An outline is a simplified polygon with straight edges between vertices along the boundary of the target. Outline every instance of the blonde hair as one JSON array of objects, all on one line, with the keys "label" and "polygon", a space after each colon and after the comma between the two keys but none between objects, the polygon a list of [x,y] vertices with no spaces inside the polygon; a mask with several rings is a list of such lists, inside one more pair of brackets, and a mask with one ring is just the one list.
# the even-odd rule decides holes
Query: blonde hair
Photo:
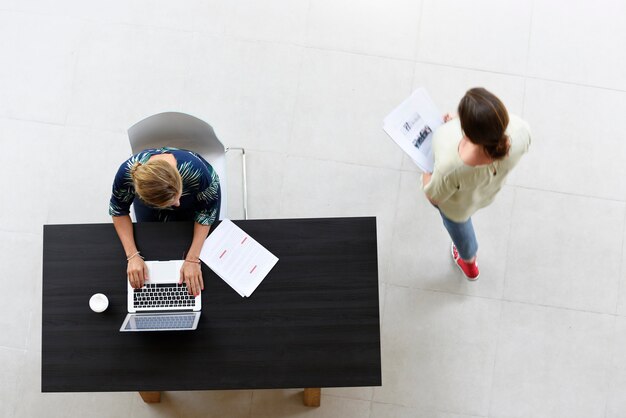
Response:
[{"label": "blonde hair", "polygon": [[169,206],[182,192],[182,179],[177,169],[167,162],[163,160],[152,160],[144,164],[136,163],[130,168],[130,175],[134,185],[136,194],[147,204],[158,208],[163,208]]}]

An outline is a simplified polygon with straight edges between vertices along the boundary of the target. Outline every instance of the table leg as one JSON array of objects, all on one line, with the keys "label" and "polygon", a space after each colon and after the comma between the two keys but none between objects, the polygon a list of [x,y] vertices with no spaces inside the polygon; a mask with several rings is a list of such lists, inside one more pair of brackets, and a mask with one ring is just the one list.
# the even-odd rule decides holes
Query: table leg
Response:
[{"label": "table leg", "polygon": [[161,399],[161,392],[155,391],[147,392],[143,391],[145,392],[139,392],[140,395],[145,403],[160,403]]},{"label": "table leg", "polygon": [[319,407],[321,402],[321,388],[304,388],[304,405],[312,407]]}]

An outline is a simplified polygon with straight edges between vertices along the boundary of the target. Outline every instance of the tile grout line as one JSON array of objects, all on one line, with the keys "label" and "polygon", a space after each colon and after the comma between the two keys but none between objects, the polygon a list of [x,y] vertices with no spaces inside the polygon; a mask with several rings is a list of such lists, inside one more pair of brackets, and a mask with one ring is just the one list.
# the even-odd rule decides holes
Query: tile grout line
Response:
[{"label": "tile grout line", "polygon": [[527,47],[526,54],[526,59],[524,75],[527,76],[529,67],[532,35],[532,29],[535,10],[535,0],[530,1],[531,5],[530,16],[529,20],[528,33]]},{"label": "tile grout line", "polygon": [[[293,154],[286,153],[287,156],[316,161],[334,163],[342,165],[353,166],[363,168],[372,168],[376,169],[420,174],[419,171],[399,168],[394,168],[383,166],[368,165],[354,162],[307,156],[303,155]],[[580,194],[555,190],[537,188],[533,187],[510,184],[506,184],[506,186],[515,189],[519,189],[543,192],[548,193],[553,193],[567,196],[592,199],[609,202],[620,203],[626,203],[626,199],[622,200],[618,199],[599,196]],[[273,151],[263,151],[261,152],[281,154],[279,152]]]},{"label": "tile grout line", "polygon": [[[41,233],[17,230],[12,230],[1,228],[0,229],[0,233],[4,233],[17,234],[22,236],[25,235],[31,235],[38,238],[43,238],[43,232]],[[42,224],[42,232],[43,230],[43,225],[45,224]]]},{"label": "tile grout line", "polygon": [[80,21],[81,26],[80,29],[80,40],[76,44],[76,53],[73,61],[72,68],[71,79],[70,96],[68,101],[68,105],[63,120],[63,126],[66,127],[68,122],[69,117],[72,109],[72,105],[74,101],[77,79],[78,68],[79,64],[79,60],[82,54],[83,48],[84,43],[89,43],[91,36],[91,32],[88,31],[88,26],[84,21]]},{"label": "tile grout line", "polygon": [[[223,39],[229,39],[237,41],[252,42],[260,42],[278,45],[289,45],[309,49],[342,53],[377,58],[401,61],[410,62],[457,69],[488,73],[498,75],[532,79],[574,86],[626,93],[626,89],[614,88],[607,87],[595,84],[560,80],[547,77],[541,77],[529,76],[524,74],[503,72],[473,67],[408,58],[395,57],[362,52],[358,52],[341,49],[327,48],[310,45],[305,42],[301,44],[292,42],[282,42],[271,40],[267,40],[233,36],[224,34],[218,34],[217,36]],[[166,31],[180,33],[189,33],[200,32],[194,29],[188,30],[155,25],[146,25],[135,23],[108,21],[102,21],[80,17],[73,17],[65,16],[67,18],[82,22],[116,26],[122,26],[144,30],[148,29]],[[49,17],[59,17],[59,15],[13,10],[0,10],[5,12]]]},{"label": "tile grout line", "polygon": [[258,44],[262,44],[272,46],[292,47],[297,48],[304,49],[308,47],[303,43],[294,42],[263,39],[259,39],[251,38],[243,36],[232,35],[228,35],[224,33],[216,34],[206,33],[201,31],[197,31],[198,33],[216,37],[222,40],[237,42],[242,43]]},{"label": "tile grout line", "polygon": [[474,67],[464,66],[446,63],[440,63],[431,61],[380,55],[338,49],[319,47],[309,45],[305,45],[304,48],[309,49],[330,52],[342,53],[351,55],[355,55],[367,57],[406,62],[412,62],[416,64],[422,64],[440,67],[446,67],[458,70],[464,70],[503,76],[513,77],[525,79],[529,79],[566,85],[622,93],[626,93],[626,89],[612,88],[594,84],[561,80],[546,77],[530,76],[520,73],[511,73]]},{"label": "tile grout line", "polygon": [[[302,81],[306,55],[306,47],[302,47],[300,54],[300,62],[295,90],[295,95],[291,115],[285,147],[283,155],[285,155],[285,166],[287,166],[291,157],[290,148],[295,130],[296,114],[298,106],[300,94],[300,90]],[[281,182],[279,194],[279,206],[278,213],[283,217],[284,199],[283,198],[285,190],[285,177],[284,174],[281,178]],[[305,39],[308,35],[309,21],[311,3],[309,0],[308,6],[304,34]]]},{"label": "tile grout line", "polygon": [[523,84],[522,105],[522,114],[521,116],[525,121],[526,117],[526,105],[527,93],[528,77],[524,76],[523,80]]},{"label": "tile grout line", "polygon": [[303,47],[307,49],[324,52],[332,52],[342,54],[353,55],[363,57],[372,58],[376,58],[388,60],[393,60],[408,63],[414,63],[419,62],[412,58],[406,58],[390,56],[372,54],[372,53],[361,52],[357,52],[343,49],[339,48],[335,49],[335,48],[322,47],[313,45],[304,45]]},{"label": "tile grout line", "polygon": [[185,73],[183,81],[182,90],[182,96],[179,100],[179,108],[181,112],[185,111],[184,106],[185,101],[184,101],[183,97],[186,97],[187,88],[191,77],[194,59],[196,49],[197,49],[200,41],[199,34],[197,30],[193,30],[191,34],[192,37],[191,42],[190,54],[188,58],[188,64]]},{"label": "tile grout line", "polygon": [[[396,233],[397,210],[399,201],[403,174],[400,172],[397,186],[396,199],[395,205],[396,209],[394,212],[392,224],[394,226],[392,232],[390,250],[393,254],[393,244]],[[383,308],[381,312],[379,308],[379,323],[380,333],[382,336],[383,328],[383,323],[387,306],[386,300],[388,295],[387,288],[387,283],[386,281],[382,283],[384,290]],[[382,353],[383,351],[383,340],[381,336],[380,340],[381,362],[381,385],[382,387],[383,371],[382,363],[383,359]],[[371,412],[372,402],[374,401],[375,393],[375,387],[373,387],[370,399],[370,416]],[[391,260],[387,259],[386,273],[389,274],[391,269]],[[378,289],[379,293],[379,302],[380,300],[380,285]]]},{"label": "tile grout line", "polygon": [[523,81],[523,85],[522,104],[522,112],[521,116],[525,121],[526,117],[526,104],[527,90],[527,86],[528,78],[524,77]]},{"label": "tile grout line", "polygon": [[139,23],[120,22],[110,21],[101,21],[93,19],[85,18],[79,18],[82,20],[89,23],[100,24],[124,27],[128,29],[150,30],[154,31],[171,32],[181,34],[191,34],[195,32],[195,29],[184,29],[165,26],[154,25],[150,25]]},{"label": "tile grout line", "polygon": [[496,375],[496,369],[500,344],[502,320],[504,305],[502,302],[504,298],[506,286],[506,281],[510,246],[513,227],[513,218],[515,210],[515,206],[517,199],[517,190],[513,188],[513,199],[509,219],[509,229],[507,235],[503,276],[502,287],[502,292],[500,298],[500,309],[498,321],[498,326],[496,334],[496,338],[492,371],[491,378],[491,386],[489,390],[489,401],[487,411],[487,416],[491,416],[494,400],[494,391]]},{"label": "tile grout line", "polygon": [[125,130],[121,128],[118,129],[101,127],[77,124],[64,124],[34,119],[28,119],[16,117],[8,116],[0,116],[0,120],[4,120],[9,121],[30,123],[55,127],[61,128],[80,129],[110,133],[120,134],[124,134]]},{"label": "tile grout line", "polygon": [[544,192],[549,193],[553,193],[568,196],[584,198],[593,199],[604,201],[619,203],[626,203],[626,199],[622,200],[613,198],[609,198],[605,197],[588,195],[562,191],[546,189],[542,189],[533,187],[507,184],[506,186],[519,189]]},{"label": "tile grout line", "polygon": [[611,335],[611,342],[610,340],[611,348],[610,355],[608,356],[607,363],[605,368],[606,390],[606,394],[604,406],[604,417],[607,418],[609,413],[608,408],[610,396],[611,382],[609,376],[609,371],[614,362],[615,355],[617,344],[617,330],[618,318],[616,315],[614,318],[613,331]]},{"label": "tile grout line", "polygon": [[457,415],[461,414],[465,417],[478,418],[489,418],[485,415],[477,415],[470,413],[470,414],[462,412],[449,410],[445,410],[440,408],[433,407],[429,407],[423,408],[419,406],[415,406],[403,403],[398,403],[382,401],[374,401],[371,403],[376,404],[394,406],[398,406],[402,408],[410,409],[414,410],[423,411],[430,413],[434,412],[448,414]]},{"label": "tile grout line", "polygon": [[66,14],[61,15],[48,12],[22,11],[18,10],[5,10],[5,11],[18,14],[42,16],[54,19],[59,18],[63,18],[80,22],[85,24],[117,26],[129,29],[150,30],[179,33],[190,33],[194,32],[194,29],[184,29],[166,26],[156,25],[152,25],[141,23],[134,23],[123,21],[108,20],[106,19],[100,20],[93,18],[81,16],[70,16]]},{"label": "tile grout line", "polygon": [[56,127],[60,127],[61,128],[66,127],[66,125],[61,123],[51,122],[33,119],[27,119],[16,117],[5,115],[1,116],[0,115],[0,119],[3,120],[21,122],[25,122],[38,124]]},{"label": "tile grout line", "polygon": [[[383,351],[383,337],[382,339],[383,331],[383,325],[382,323],[385,316],[385,312],[388,308],[387,299],[389,295],[387,285],[385,282],[385,293],[383,303],[383,312],[381,313],[380,324],[380,339],[381,361],[381,388],[384,384],[384,375],[383,358],[384,360]],[[374,403],[375,393],[376,387],[373,386],[370,401],[370,406],[373,401]]]},{"label": "tile grout line", "polygon": [[[558,194],[568,196],[584,198],[593,199],[610,202],[621,203],[626,203],[626,198],[622,199],[616,198],[610,198],[599,196],[590,195],[547,189],[543,189],[535,187],[511,184],[506,183],[505,186],[510,188],[527,190]],[[386,169],[392,169],[391,168],[380,166],[375,166],[355,163],[347,162],[340,162],[350,165],[355,165],[359,166],[377,168]],[[402,169],[393,169],[391,170],[396,170],[409,173],[419,173],[419,171],[400,168]],[[321,159],[317,158],[318,160],[323,161],[339,162],[341,161],[333,160]]]},{"label": "tile grout line", "polygon": [[511,73],[500,71],[483,69],[483,68],[465,66],[446,63],[440,63],[431,61],[423,60],[416,60],[415,62],[419,64],[428,65],[439,67],[446,67],[458,70],[472,71],[482,73],[486,73],[501,76],[505,76],[517,78],[524,78],[525,75],[520,73]]},{"label": "tile grout line", "polygon": [[[396,236],[396,231],[398,215],[398,210],[401,194],[401,189],[403,174],[399,172],[399,176],[396,193],[395,207],[396,209],[394,212],[392,223],[393,227],[391,237],[390,251],[393,255],[393,247],[394,239]],[[386,273],[390,275],[391,269],[391,262],[389,259]],[[382,329],[382,322],[384,318],[384,310],[382,311],[380,320]],[[387,281],[384,282],[385,290],[385,299],[386,297],[386,291]],[[383,305],[386,306],[386,304]]]},{"label": "tile grout line", "polygon": [[311,16],[311,14],[312,0],[308,0],[306,15],[304,31],[302,32],[304,33],[302,41],[302,47],[306,47],[307,42],[309,35]]},{"label": "tile grout line", "polygon": [[494,402],[494,391],[496,376],[496,368],[498,361],[498,356],[500,345],[502,325],[502,319],[503,315],[504,307],[503,299],[500,299],[500,310],[498,320],[498,324],[497,328],[494,352],[493,365],[491,375],[491,383],[489,391],[489,397],[487,411],[487,416],[491,416]]},{"label": "tile grout line", "polygon": [[[15,384],[16,394],[18,394],[19,395],[20,391],[22,384],[26,377],[26,373],[19,373],[16,380]],[[11,416],[15,416],[17,415],[18,407],[20,404],[19,400],[19,396],[16,398],[16,401],[13,406],[13,411],[12,409],[13,415]],[[27,356],[28,350],[18,350],[24,352],[22,353],[24,362],[23,367],[25,368],[26,363],[28,359],[27,360]],[[41,353],[39,353],[40,358],[41,357]]]},{"label": "tile grout line", "polygon": [[[28,349],[33,341],[31,341],[33,328],[33,322],[35,319],[35,308],[34,308],[29,312],[28,329],[25,344],[26,349]],[[37,303],[41,303],[43,306],[43,285],[42,287],[42,291],[41,298]],[[43,272],[41,274],[43,277]],[[42,349],[41,346],[40,349]],[[43,342],[43,337],[42,340]]]},{"label": "tile grout line", "polygon": [[373,404],[374,404],[373,400],[370,400],[370,402],[368,418],[373,418],[372,413],[373,415]]},{"label": "tile grout line", "polygon": [[137,406],[137,402],[135,398],[134,397],[131,401],[130,412],[129,418],[133,418],[137,415],[135,415],[137,409],[136,404]]},{"label": "tile grout line", "polygon": [[[421,29],[424,11],[424,5],[425,1],[422,1],[420,4],[419,14],[417,27],[417,31],[416,44],[414,54],[413,56],[415,60],[415,64],[412,66],[414,67],[413,71],[415,76],[415,65],[416,63],[417,64],[420,51],[420,45],[422,36],[421,35]],[[413,80],[412,85],[413,87],[413,84],[414,80]]]},{"label": "tile grout line", "polygon": [[599,85],[553,79],[548,77],[543,77],[527,76],[526,74],[505,72],[474,67],[464,66],[446,63],[440,63],[431,61],[398,57],[381,55],[352,51],[341,49],[327,48],[309,45],[304,45],[303,48],[314,50],[347,54],[373,58],[377,58],[405,62],[411,62],[415,64],[421,64],[442,67],[446,67],[458,70],[462,70],[471,71],[496,75],[526,79],[527,78],[535,80],[564,84],[578,87],[582,87],[626,93],[626,90],[601,86]]},{"label": "tile grout line", "polygon": [[7,349],[5,350],[20,352],[25,354],[28,350],[25,348],[9,347],[11,346],[0,345],[0,349]]},{"label": "tile grout line", "polygon": [[306,13],[305,26],[303,32],[303,38],[299,41],[285,41],[274,39],[263,39],[253,38],[248,36],[242,35],[244,36],[230,33],[225,29],[219,34],[223,39],[236,41],[239,42],[245,42],[262,43],[275,45],[290,46],[304,48],[306,48],[306,38],[308,34],[309,20],[310,11],[311,5],[311,1],[309,0],[307,4],[307,9]]},{"label": "tile grout line", "polygon": [[567,81],[563,80],[559,80],[547,77],[529,76],[527,74],[526,78],[534,80],[553,83],[557,84],[561,84],[576,87],[581,87],[590,89],[594,89],[612,92],[617,93],[626,93],[626,89],[612,88],[594,84],[588,84],[577,82]]},{"label": "tile grout line", "polygon": [[499,302],[505,302],[524,305],[558,310],[562,310],[582,313],[626,318],[626,316],[617,314],[583,309],[579,309],[561,306],[543,304],[504,298],[499,299],[499,298],[487,296],[475,295],[464,293],[451,292],[446,290],[432,289],[387,283],[387,287],[394,287],[402,289],[406,289],[432,293],[440,293],[455,296],[488,300]]},{"label": "tile grout line", "polygon": [[[311,160],[323,162],[328,162],[340,164],[365,168],[370,168],[388,170],[392,171],[407,172],[417,172],[410,170],[404,170],[400,168],[395,168],[388,166],[383,166],[371,165],[349,161],[344,161],[336,159],[326,158],[322,158],[314,156],[310,156],[301,154],[297,154],[287,153],[287,157],[292,157]],[[266,152],[271,152],[270,150]]]},{"label": "tile grout line", "polygon": [[523,85],[522,108],[522,118],[526,118],[526,105],[527,91],[528,75],[528,71],[530,59],[530,55],[532,34],[533,16],[534,18],[535,1],[531,0],[531,9],[529,22],[528,33],[528,38],[526,56],[526,60],[524,74]]},{"label": "tile grout line", "polygon": [[624,236],[626,232],[626,210],[624,210],[623,222],[622,227],[622,235],[620,264],[618,272],[618,280],[617,299],[615,304],[615,308],[613,312],[617,315],[619,310],[620,302],[620,297],[624,289],[622,277],[623,277],[624,265],[624,251],[625,241]]},{"label": "tile grout line", "polygon": [[506,279],[509,266],[508,260],[509,256],[511,238],[513,229],[513,222],[515,211],[515,206],[517,202],[517,189],[513,188],[513,200],[509,217],[509,228],[507,236],[504,266],[502,287],[502,291],[500,297],[501,300],[504,299],[506,290]]}]

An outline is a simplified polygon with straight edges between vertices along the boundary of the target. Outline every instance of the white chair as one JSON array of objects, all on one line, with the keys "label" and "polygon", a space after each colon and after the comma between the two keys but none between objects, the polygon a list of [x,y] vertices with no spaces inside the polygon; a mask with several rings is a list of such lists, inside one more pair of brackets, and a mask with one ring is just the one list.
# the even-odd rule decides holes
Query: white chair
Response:
[{"label": "white chair", "polygon": [[235,150],[242,152],[243,212],[244,210],[244,219],[247,219],[247,191],[246,172],[245,149],[241,148],[226,148],[217,137],[212,127],[207,123],[191,115],[175,112],[165,112],[148,117],[129,128],[128,132],[132,153],[135,154],[149,148],[159,148],[165,146],[186,149],[196,152],[209,162],[219,176],[221,189],[220,219],[226,218],[227,208],[227,186],[226,151]]}]

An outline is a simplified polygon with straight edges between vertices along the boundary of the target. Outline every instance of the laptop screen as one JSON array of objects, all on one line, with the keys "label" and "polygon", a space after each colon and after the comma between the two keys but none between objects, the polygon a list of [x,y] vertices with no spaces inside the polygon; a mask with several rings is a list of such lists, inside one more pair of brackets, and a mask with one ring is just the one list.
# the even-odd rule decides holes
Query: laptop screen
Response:
[{"label": "laptop screen", "polygon": [[156,313],[134,314],[129,314],[124,322],[120,331],[142,331],[191,330],[196,329],[200,313],[196,312],[180,313]]}]

